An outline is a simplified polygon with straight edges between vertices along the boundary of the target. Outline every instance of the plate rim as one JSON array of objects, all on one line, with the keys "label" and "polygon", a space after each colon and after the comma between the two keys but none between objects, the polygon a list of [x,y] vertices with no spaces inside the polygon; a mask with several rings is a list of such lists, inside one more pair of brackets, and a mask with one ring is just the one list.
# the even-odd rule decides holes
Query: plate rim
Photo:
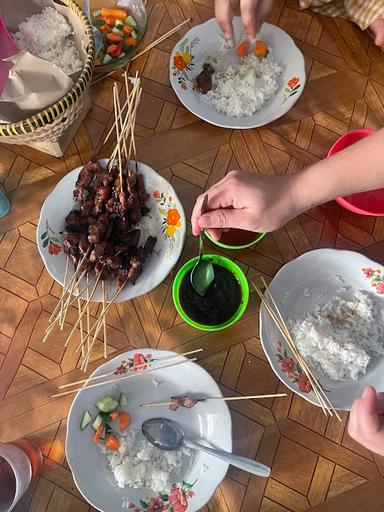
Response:
[{"label": "plate rim", "polygon": [[[88,503],[93,507],[101,512],[108,512],[97,507],[93,502],[88,499],[82,491],[79,486],[67,452],[68,439],[69,435],[69,421],[75,402],[84,390],[85,389],[81,389],[76,394],[71,403],[67,416],[67,423],[65,441],[65,452],[66,458],[72,477],[77,489],[86,501]],[[127,359],[131,354],[148,352],[149,349],[153,355],[159,352],[163,353],[165,352],[174,355],[179,353],[166,349],[153,349],[149,348],[139,348],[126,351],[117,355],[113,358],[106,361],[95,369],[88,377],[89,378],[93,376],[106,365],[115,362],[113,361],[121,362],[121,359]],[[228,450],[231,454],[233,449],[233,423],[231,414],[227,404],[224,400],[223,404],[229,430],[228,435],[230,440]],[[191,361],[188,363],[193,367],[197,367],[202,370],[217,388],[221,396],[223,396],[219,385],[207,370],[204,369],[201,365],[196,362]],[[228,471],[229,464],[226,464],[226,467],[220,480],[213,490],[211,494],[202,506],[206,505],[223,481]],[[181,358],[187,360],[188,358],[179,354]]]},{"label": "plate rim", "polygon": [[[211,18],[203,22],[190,28],[174,46],[170,55],[169,62],[169,80],[172,88],[181,103],[187,110],[200,119],[212,125],[226,129],[243,130],[258,128],[268,125],[279,119],[288,113],[295,105],[301,96],[304,90],[307,81],[307,77],[304,56],[291,35],[280,27],[271,23],[265,22],[263,24],[284,33],[291,41],[301,58],[302,70],[302,86],[294,98],[291,106],[287,110],[276,116],[266,122],[258,122],[249,126],[230,125],[225,123],[216,122],[211,120],[192,109],[183,101],[183,97],[178,88],[174,86],[172,72],[172,64],[174,55],[176,48],[185,38],[190,37],[190,33],[197,28],[208,24],[217,23],[216,18]],[[234,16],[234,19],[241,18],[238,16]],[[238,118],[229,118],[233,120]],[[246,116],[250,118],[253,116]]]},{"label": "plate rim", "polygon": [[[177,200],[179,211],[183,220],[183,225],[178,253],[174,263],[158,284],[149,290],[133,296],[129,298],[115,301],[117,303],[137,298],[150,292],[164,281],[168,276],[172,270],[177,264],[182,254],[184,248],[186,236],[186,217],[184,207],[175,189],[171,183],[154,169],[149,165],[144,162],[138,161],[136,162],[140,165],[141,164],[149,168],[170,187],[172,195]],[[64,282],[59,280],[54,274],[48,266],[45,256],[41,246],[39,234],[43,219],[43,214],[44,210],[47,206],[48,201],[53,197],[56,190],[62,182],[68,179],[76,173],[79,173],[82,168],[87,164],[83,164],[68,172],[57,182],[55,186],[47,196],[42,204],[36,229],[36,242],[39,254],[43,262],[45,270],[46,270],[52,279],[63,288]],[[105,164],[108,160],[108,158],[97,158],[98,161]],[[102,303],[101,299],[98,301],[92,300],[92,302]],[[86,297],[80,296],[84,299]]]},{"label": "plate rim", "polygon": [[[263,339],[263,332],[264,324],[263,317],[267,315],[264,305],[261,304],[259,315],[259,336],[263,351],[273,371],[281,383],[294,393],[313,405],[320,407],[322,406],[312,397],[312,393],[303,393],[288,380],[284,380],[277,370],[277,366],[265,347],[266,343]],[[295,263],[299,260],[307,258],[309,254],[318,253],[328,253],[328,254],[337,252],[339,254],[343,254],[346,256],[360,257],[371,264],[384,268],[384,266],[362,254],[357,252],[348,250],[331,248],[321,248],[308,251],[302,254],[290,261],[284,264],[278,271],[268,285],[270,287],[274,280],[291,264]],[[348,411],[351,409],[349,408],[339,408],[336,410]]]}]

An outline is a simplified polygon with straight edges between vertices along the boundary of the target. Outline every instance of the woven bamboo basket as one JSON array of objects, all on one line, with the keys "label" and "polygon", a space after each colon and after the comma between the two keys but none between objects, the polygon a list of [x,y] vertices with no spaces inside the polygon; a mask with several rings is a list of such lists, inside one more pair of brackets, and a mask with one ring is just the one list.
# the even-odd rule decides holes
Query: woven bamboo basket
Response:
[{"label": "woven bamboo basket", "polygon": [[0,143],[30,145],[48,142],[54,143],[58,141],[60,137],[74,122],[81,112],[84,106],[84,94],[89,86],[93,74],[95,55],[94,37],[92,27],[88,19],[76,3],[72,0],[61,0],[61,3],[72,10],[82,22],[87,38],[87,58],[80,75],[77,80],[67,94],[55,103],[49,106],[44,110],[35,114],[24,120],[14,123],[0,124]]}]

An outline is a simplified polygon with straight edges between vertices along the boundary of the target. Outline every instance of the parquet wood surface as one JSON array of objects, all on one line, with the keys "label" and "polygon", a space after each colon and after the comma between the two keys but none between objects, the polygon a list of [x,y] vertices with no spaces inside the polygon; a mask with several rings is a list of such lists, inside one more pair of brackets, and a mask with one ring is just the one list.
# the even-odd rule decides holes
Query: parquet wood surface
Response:
[{"label": "parquet wood surface", "polygon": [[[142,76],[144,92],[137,125],[139,159],[152,166],[171,182],[176,189],[189,216],[196,196],[225,175],[229,169],[239,168],[258,173],[293,173],[324,157],[334,141],[350,129],[361,127],[378,128],[384,124],[384,54],[374,47],[367,35],[345,20],[324,18],[309,12],[299,12],[296,0],[275,0],[269,19],[292,35],[304,54],[309,80],[304,93],[296,107],[283,118],[266,127],[242,132],[219,129],[200,121],[180,105],[168,82],[168,60],[172,47],[182,35],[182,31],[135,62],[131,71],[138,70]],[[92,87],[92,109],[63,158],[54,158],[25,147],[0,145],[0,185],[12,199],[13,211],[0,222],[0,441],[6,442],[23,436],[36,442],[44,452],[44,463],[39,476],[18,506],[15,512],[91,512],[92,508],[82,500],[75,486],[65,459],[64,446],[67,414],[72,397],[50,400],[49,395],[58,384],[73,380],[78,374],[78,356],[71,347],[65,349],[59,336],[42,345],[42,334],[60,291],[45,271],[35,244],[35,229],[42,201],[63,175],[87,160],[111,122],[113,78]],[[241,402],[230,403],[234,427],[234,451],[253,456],[272,466],[272,477],[266,481],[232,469],[202,512],[344,512],[373,512],[384,510],[384,459],[374,455],[352,441],[346,431],[347,413],[341,423],[325,418],[319,409],[290,394],[286,400]],[[258,303],[253,293],[245,316],[237,325],[223,332],[203,335],[183,323],[174,310],[171,297],[172,274],[148,296],[115,307],[109,319],[114,354],[131,347],[159,347],[183,351],[204,346],[200,362],[217,380],[225,393],[251,394],[284,390],[267,363],[258,339]],[[384,218],[356,216],[343,210],[334,202],[307,212],[267,238],[254,249],[237,252],[236,259],[250,277],[262,273],[269,281],[284,263],[309,250],[321,247],[333,247],[361,252],[384,263]],[[149,24],[144,46],[190,15],[197,24],[213,16],[213,0],[148,0]],[[191,237],[189,225],[187,242],[179,266],[196,251],[196,241]]]}]

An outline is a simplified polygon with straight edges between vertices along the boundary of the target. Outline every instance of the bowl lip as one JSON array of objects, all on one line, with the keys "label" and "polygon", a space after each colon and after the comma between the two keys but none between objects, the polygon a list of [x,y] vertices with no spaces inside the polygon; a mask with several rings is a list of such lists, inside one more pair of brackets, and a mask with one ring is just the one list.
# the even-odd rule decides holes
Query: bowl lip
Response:
[{"label": "bowl lip", "polygon": [[204,254],[203,259],[213,260],[213,262],[231,271],[235,276],[238,279],[241,291],[241,302],[235,314],[225,323],[216,325],[207,325],[196,322],[189,317],[180,304],[179,295],[180,287],[184,277],[199,257],[195,257],[187,261],[178,271],[174,279],[172,287],[172,298],[177,311],[184,321],[193,327],[202,331],[213,332],[225,329],[233,325],[239,321],[243,315],[248,305],[249,299],[249,286],[247,278],[245,274],[238,264],[229,258],[228,257],[216,254]]},{"label": "bowl lip", "polygon": [[[363,138],[365,138],[376,133],[376,130],[368,128],[362,128],[349,131],[337,139],[329,150],[327,154],[327,159],[340,151],[337,148],[340,143],[346,139],[352,134],[358,134],[363,135]],[[380,213],[367,210],[361,208],[351,203],[344,197],[338,197],[334,199],[339,205],[351,212],[362,215],[369,216],[380,217],[384,216],[384,211]],[[359,195],[359,193],[355,193],[357,194],[352,195]],[[350,144],[348,147],[354,144]]]},{"label": "bowl lip", "polygon": [[214,244],[219,247],[230,250],[238,250],[250,248],[260,242],[267,234],[267,232],[261,232],[257,233],[258,237],[253,241],[247,244],[241,245],[229,245],[213,239],[213,237],[208,233],[210,232],[205,231],[204,233],[207,238]]}]

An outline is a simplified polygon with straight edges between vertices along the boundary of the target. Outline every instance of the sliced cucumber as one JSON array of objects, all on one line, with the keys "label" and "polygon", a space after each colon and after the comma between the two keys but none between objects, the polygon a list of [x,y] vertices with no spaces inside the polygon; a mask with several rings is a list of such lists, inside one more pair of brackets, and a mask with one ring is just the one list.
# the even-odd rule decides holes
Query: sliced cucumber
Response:
[{"label": "sliced cucumber", "polygon": [[101,10],[97,10],[92,12],[93,17],[95,17],[95,18],[101,15]]},{"label": "sliced cucumber", "polygon": [[96,27],[100,27],[104,25],[105,23],[106,22],[102,19],[97,19],[93,21],[93,25]]},{"label": "sliced cucumber", "polygon": [[124,36],[124,32],[121,30],[115,27],[113,27],[112,29],[112,33],[113,32],[121,36],[122,37]]},{"label": "sliced cucumber", "polygon": [[125,23],[127,23],[131,25],[131,26],[135,28],[137,27],[137,23],[134,17],[130,15],[126,18]]},{"label": "sliced cucumber", "polygon": [[109,413],[113,411],[117,408],[119,404],[116,400],[109,396],[105,396],[96,403],[96,407],[101,411],[105,413]]},{"label": "sliced cucumber", "polygon": [[109,55],[108,54],[106,55],[105,56],[102,62],[103,64],[107,64],[113,60],[113,58]]},{"label": "sliced cucumber", "polygon": [[103,421],[102,420],[101,416],[99,414],[95,419],[93,423],[92,424],[92,428],[96,431]]},{"label": "sliced cucumber", "polygon": [[138,37],[138,35],[136,31],[134,29],[131,33],[131,37],[135,39],[139,38]]},{"label": "sliced cucumber", "polygon": [[115,23],[115,27],[120,29],[124,28],[122,27],[124,26],[122,21],[120,20],[116,20]]},{"label": "sliced cucumber", "polygon": [[120,393],[119,400],[119,405],[122,407],[126,406],[128,403],[127,399],[124,393]]},{"label": "sliced cucumber", "polygon": [[80,427],[82,431],[92,422],[92,418],[88,410],[86,410],[83,415]]}]

